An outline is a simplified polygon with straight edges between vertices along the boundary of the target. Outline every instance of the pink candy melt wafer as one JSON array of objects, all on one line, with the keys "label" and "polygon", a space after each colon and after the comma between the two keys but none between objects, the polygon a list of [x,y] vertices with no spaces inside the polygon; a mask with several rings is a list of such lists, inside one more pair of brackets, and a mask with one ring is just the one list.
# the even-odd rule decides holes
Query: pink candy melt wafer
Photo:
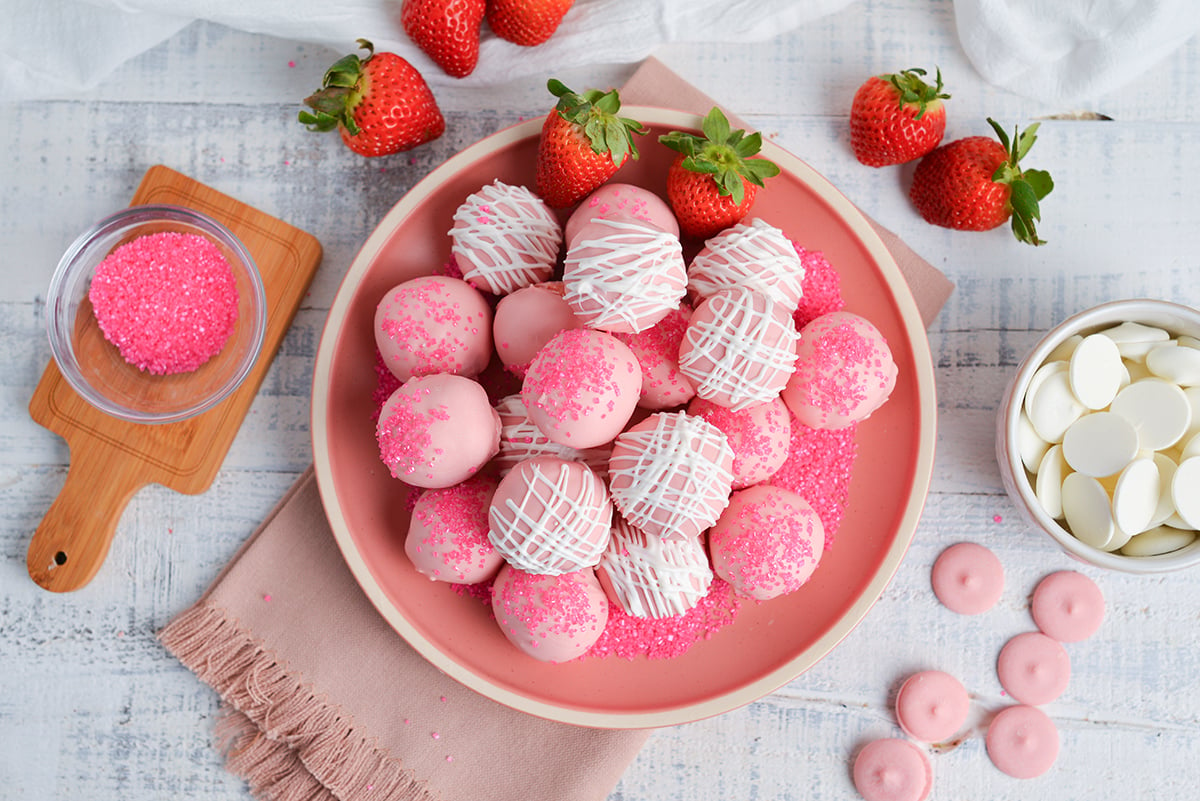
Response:
[{"label": "pink candy melt wafer", "polygon": [[238,291],[230,264],[216,244],[201,235],[171,232],[142,235],[113,250],[97,267],[88,293],[98,324],[107,340],[116,345],[124,359],[141,370],[160,376],[194,371],[219,353],[234,330],[238,315]]},{"label": "pink candy melt wafer", "polygon": [[1048,771],[1058,756],[1060,744],[1057,730],[1050,718],[1042,711],[1033,706],[1022,705],[1004,708],[990,723],[986,736],[986,748],[990,759],[997,768],[1006,774],[1015,778],[1034,778]]},{"label": "pink candy melt wafer", "polygon": [[923,801],[929,794],[932,782],[932,773],[928,757],[912,743],[896,738],[885,738],[868,743],[858,754],[853,767],[853,779],[855,787],[866,801]]},{"label": "pink candy melt wafer", "polygon": [[986,547],[973,543],[964,542],[948,547],[937,559],[932,569],[931,580],[934,593],[943,605],[955,612],[971,615],[982,613],[993,607],[1002,593],[1004,582],[1003,568],[998,558]]},{"label": "pink candy melt wafer", "polygon": [[966,690],[956,678],[942,671],[930,670],[914,674],[905,681],[898,693],[895,706],[898,723],[905,732],[919,741],[932,743],[948,739],[958,731],[965,721],[969,710],[969,698]]},{"label": "pink candy melt wafer", "polygon": [[1013,698],[1022,703],[1037,705],[1048,703],[1058,698],[1066,688],[1070,678],[1070,665],[1069,656],[1061,644],[1039,632],[1026,632],[1011,639],[1002,649],[997,661],[997,674],[1002,685]]},{"label": "pink candy melt wafer", "polygon": [[1098,586],[1089,577],[1074,571],[1059,571],[1044,578],[1035,589],[1031,602],[1031,611],[1034,621],[1042,632],[1060,642],[1076,642],[1086,639],[1094,634],[1102,623],[1105,612],[1104,596]]}]

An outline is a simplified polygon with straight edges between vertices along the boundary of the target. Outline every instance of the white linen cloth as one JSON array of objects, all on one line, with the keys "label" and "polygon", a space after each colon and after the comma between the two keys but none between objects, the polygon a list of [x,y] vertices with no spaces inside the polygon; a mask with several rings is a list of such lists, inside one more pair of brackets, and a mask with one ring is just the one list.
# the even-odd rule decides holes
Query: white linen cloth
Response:
[{"label": "white linen cloth", "polygon": [[1022,95],[1049,103],[1067,103],[1094,98],[1124,86],[1167,56],[1200,30],[1200,3],[1195,0],[955,0],[956,25],[964,52],[985,80]]},{"label": "white linen cloth", "polygon": [[[86,92],[123,62],[165,40],[197,18],[251,32],[324,45],[341,52],[360,36],[369,35],[379,49],[404,54],[433,85],[457,82],[438,69],[404,35],[397,21],[400,0],[38,0],[0,0],[0,100],[36,98],[49,86],[59,91]],[[965,54],[985,79],[1008,90],[1046,102],[1070,102],[1099,96],[1131,81],[1200,30],[1200,0],[955,0],[955,21]],[[763,40],[850,5],[851,0],[578,0],[553,38],[537,48],[521,48],[497,38],[485,27],[480,62],[488,66],[461,80],[467,85],[495,84],[592,63],[630,63],[639,61],[666,42],[749,42]],[[910,0],[923,7],[928,0]]]},{"label": "white linen cloth", "polygon": [[848,0],[577,0],[550,41],[535,48],[524,48],[496,38],[485,24],[480,63],[488,65],[464,79],[449,78],[409,41],[398,23],[400,0],[95,0],[0,0],[0,100],[38,97],[39,88],[48,85],[67,91],[84,91],[96,85],[121,63],[169,38],[192,21],[202,19],[251,32],[324,45],[345,53],[359,37],[370,37],[377,49],[399,53],[415,65],[430,84],[485,85],[593,63],[633,63],[641,60],[663,43],[697,41],[746,42],[766,39],[849,5]]}]

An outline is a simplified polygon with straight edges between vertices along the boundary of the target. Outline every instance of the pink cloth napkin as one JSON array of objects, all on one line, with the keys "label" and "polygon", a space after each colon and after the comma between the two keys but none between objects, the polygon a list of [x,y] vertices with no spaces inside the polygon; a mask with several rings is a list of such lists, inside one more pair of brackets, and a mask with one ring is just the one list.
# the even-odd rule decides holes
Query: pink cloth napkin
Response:
[{"label": "pink cloth napkin", "polygon": [[[644,730],[597,730],[546,721],[509,709],[471,691],[438,671],[396,634],[368,601],[341,557],[322,507],[312,470],[301,477],[198,602],[172,620],[160,634],[163,645],[221,695],[225,714],[216,731],[230,770],[245,779],[256,797],[281,801],[482,801],[599,801],[606,798],[650,733]],[[638,70],[622,92],[625,102],[707,112],[713,102],[652,58]],[[927,324],[936,314],[952,289],[950,282],[886,231],[881,231],[912,287]]]}]

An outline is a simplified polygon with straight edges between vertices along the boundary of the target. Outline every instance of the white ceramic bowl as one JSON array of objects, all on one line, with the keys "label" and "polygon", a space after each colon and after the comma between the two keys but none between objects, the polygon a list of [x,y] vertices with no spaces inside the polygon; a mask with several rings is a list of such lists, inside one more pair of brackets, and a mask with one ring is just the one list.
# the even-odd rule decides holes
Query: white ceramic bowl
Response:
[{"label": "white ceramic bowl", "polygon": [[1132,299],[1105,303],[1072,316],[1046,334],[1020,364],[1003,397],[997,420],[996,448],[1002,480],[1008,493],[1028,522],[1043,531],[1071,556],[1098,567],[1138,574],[1155,574],[1188,568],[1200,563],[1200,537],[1179,550],[1153,556],[1129,556],[1116,552],[1106,552],[1082,542],[1046,513],[1037,499],[1017,447],[1017,428],[1023,401],[1032,375],[1052,351],[1072,335],[1086,335],[1126,321],[1133,321],[1165,329],[1173,334],[1200,337],[1200,310],[1165,301],[1148,299]]}]

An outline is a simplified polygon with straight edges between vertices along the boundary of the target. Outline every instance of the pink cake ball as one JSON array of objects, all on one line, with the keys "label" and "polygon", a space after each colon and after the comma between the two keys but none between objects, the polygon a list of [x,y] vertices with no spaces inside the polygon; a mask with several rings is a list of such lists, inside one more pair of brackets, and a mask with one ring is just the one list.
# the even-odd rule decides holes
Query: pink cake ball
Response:
[{"label": "pink cake ball", "polygon": [[497,180],[468,197],[458,208],[449,234],[452,240],[452,253],[467,282],[480,289],[498,295],[505,295],[522,287],[548,280],[554,270],[562,240],[562,229],[557,219],[542,200],[526,187],[509,185]]},{"label": "pink cake ball", "polygon": [[767,600],[795,591],[808,581],[818,565],[824,550],[824,532],[821,519],[805,499],[790,490],[768,485],[758,485],[733,493],[727,508],[709,532],[709,547],[714,573],[733,586],[737,594],[757,600]]},{"label": "pink cake ball", "polygon": [[383,406],[377,424],[377,436],[381,458],[393,476],[412,486],[431,488],[448,487],[470,478],[499,451],[500,421],[482,386],[472,379],[444,373],[411,378],[393,392]]},{"label": "pink cake ball", "polygon": [[671,311],[661,320],[649,328],[634,334],[620,334],[616,336],[633,351],[642,370],[643,378],[638,406],[654,410],[674,408],[687,402],[696,394],[692,384],[679,370],[678,357],[680,347],[692,313],[690,307],[683,305]]},{"label": "pink cake ball", "polygon": [[880,331],[867,320],[851,312],[839,311],[817,317],[802,329],[795,371],[782,394],[783,400],[799,421],[812,428],[838,429],[866,418],[887,400],[895,385],[898,371],[890,350]]},{"label": "pink cake ball", "polygon": [[569,461],[581,461],[594,471],[602,480],[606,480],[611,447],[607,445],[581,450],[551,441],[530,419],[519,393],[503,397],[495,406],[501,422],[499,452],[493,461],[502,477],[520,462],[541,456],[551,456]]},{"label": "pink cake ball", "polygon": [[560,331],[582,327],[583,323],[576,316],[563,297],[565,289],[561,282],[548,282],[521,288],[502,298],[496,307],[493,323],[493,337],[497,355],[503,364],[522,376],[535,355]]},{"label": "pink cake ball", "polygon": [[698,396],[733,409],[741,409],[777,398],[793,372],[797,334],[789,311],[761,293],[745,288],[718,291],[704,301],[693,313],[680,348],[679,359],[680,370],[694,385]]},{"label": "pink cake ball", "polygon": [[608,597],[628,614],[635,617],[660,619],[684,614],[695,606],[706,596],[713,576],[701,538],[666,539],[648,534],[635,528],[618,516],[614,521],[611,540],[597,568],[597,576]]},{"label": "pink cake ball", "polygon": [[232,268],[220,248],[204,236],[169,231],[139,236],[115,248],[97,266],[87,293],[98,325],[107,340],[116,346],[125,362],[153,375],[170,375],[195,371],[222,350],[237,326],[239,296]]},{"label": "pink cake ball", "polygon": [[504,561],[488,540],[490,500],[496,488],[496,480],[479,475],[453,486],[423,491],[414,506],[405,543],[406,554],[418,572],[433,580],[464,584],[477,584],[493,578]]},{"label": "pink cake ball", "polygon": [[521,395],[530,418],[550,440],[580,449],[596,447],[610,442],[624,427],[637,404],[642,384],[642,374],[635,355],[626,345],[610,334],[589,329],[571,329],[560,332],[533,359],[523,381]]},{"label": "pink cake ball", "polygon": [[767,295],[791,314],[796,310],[803,295],[802,283],[805,273],[800,257],[790,239],[779,229],[756,217],[749,222],[734,225],[706,241],[703,249],[696,255],[688,269],[689,287],[696,297],[704,299],[721,290],[743,287],[753,289]]},{"label": "pink cake ball", "polygon": [[535,659],[551,663],[565,662],[582,656],[599,638],[608,620],[608,601],[592,570],[584,570],[557,575],[541,575],[529,573],[505,564],[498,574],[492,590],[492,608],[501,631],[513,644]]},{"label": "pink cake ball", "polygon": [[386,366],[401,382],[417,376],[439,373],[451,373],[471,377],[478,375],[487,366],[492,354],[492,313],[487,301],[481,293],[462,280],[443,276],[422,276],[397,285],[384,294],[377,308],[374,321],[375,342]]},{"label": "pink cake ball", "polygon": [[565,241],[569,247],[575,240],[579,232],[587,223],[597,219],[607,219],[611,218],[633,220],[649,223],[678,237],[679,233],[678,223],[669,205],[659,196],[648,190],[634,185],[621,183],[609,183],[602,186],[585,199],[568,218],[565,227]]},{"label": "pink cake ball", "polygon": [[518,464],[501,480],[493,498],[489,514],[491,542],[508,563],[529,573],[544,574],[562,574],[596,566],[608,544],[613,512],[609,494],[602,480],[582,463],[547,456],[530,459]]},{"label": "pink cake ball", "polygon": [[610,488],[614,504],[630,523],[650,535],[667,538],[694,538],[715,522],[728,502],[733,478],[732,470],[733,454],[724,434],[715,426],[700,418],[681,412],[659,412],[627,430],[616,439],[609,464]]},{"label": "pink cake ball", "polygon": [[568,250],[564,264],[565,298],[578,317],[589,327],[614,333],[634,333],[650,327],[679,305],[687,290],[687,275],[679,237],[643,221],[614,219],[595,219],[583,227]]},{"label": "pink cake ball", "polygon": [[734,454],[732,468],[734,489],[741,489],[767,480],[779,470],[788,458],[791,439],[791,427],[790,416],[784,403],[779,398],[736,411],[697,397],[688,406],[687,413],[700,417],[713,424],[724,433]]}]

